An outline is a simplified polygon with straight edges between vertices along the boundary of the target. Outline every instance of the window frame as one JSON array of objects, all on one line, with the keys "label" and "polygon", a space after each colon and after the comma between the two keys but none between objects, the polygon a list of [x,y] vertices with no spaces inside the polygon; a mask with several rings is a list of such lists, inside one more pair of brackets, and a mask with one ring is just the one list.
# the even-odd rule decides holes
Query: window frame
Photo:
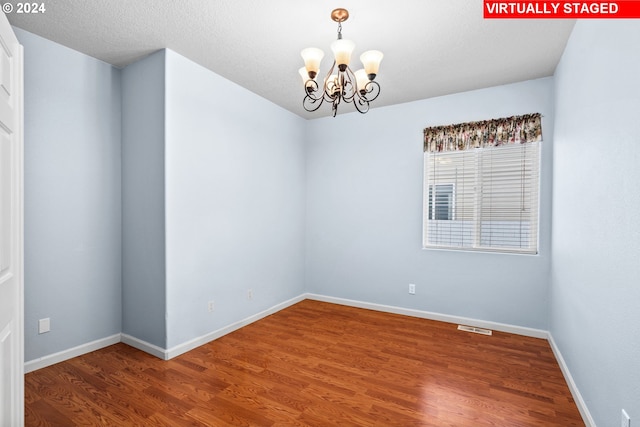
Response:
[{"label": "window frame", "polygon": [[[482,246],[482,228],[483,218],[479,213],[482,209],[481,202],[475,203],[472,224],[472,246],[464,246],[464,237],[462,237],[462,245],[430,244],[428,231],[429,221],[438,221],[433,219],[428,219],[429,215],[434,216],[429,210],[429,192],[433,185],[453,185],[452,200],[453,210],[457,205],[456,183],[449,183],[445,180],[441,183],[434,183],[429,181],[428,169],[430,156],[437,156],[440,152],[424,152],[423,189],[423,221],[422,250],[445,250],[469,252],[480,252],[529,255],[540,255],[540,223],[541,174],[542,166],[541,162],[543,145],[541,140],[532,143],[520,144],[525,151],[527,146],[537,145],[537,150],[535,162],[536,169],[535,173],[537,200],[535,200],[535,225],[530,224],[528,230],[535,233],[535,240],[531,241],[528,248],[515,248],[504,246]],[[482,186],[481,180],[482,172],[479,159],[481,150],[489,150],[500,149],[500,147],[473,148],[475,161],[474,199],[480,200],[478,186]],[[521,228],[523,223],[522,219],[519,223]],[[456,220],[455,213],[451,219]],[[461,228],[464,230],[464,223]],[[432,209],[436,206],[431,205]]]}]

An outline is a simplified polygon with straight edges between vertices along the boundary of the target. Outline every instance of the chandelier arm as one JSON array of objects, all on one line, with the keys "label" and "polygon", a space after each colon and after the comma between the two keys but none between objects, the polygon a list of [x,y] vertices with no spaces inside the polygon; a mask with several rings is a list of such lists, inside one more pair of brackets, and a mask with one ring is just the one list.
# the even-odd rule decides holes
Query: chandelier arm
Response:
[{"label": "chandelier arm", "polygon": [[323,99],[328,102],[333,102],[335,99],[340,97],[339,91],[332,92],[330,91],[329,90],[327,86],[323,94]]},{"label": "chandelier arm", "polygon": [[335,96],[332,96],[325,92],[323,96],[323,101],[325,101],[329,103],[332,103],[335,98]]},{"label": "chandelier arm", "polygon": [[335,58],[334,60],[331,67],[327,73],[326,76],[325,81],[330,77],[336,67],[336,63]]},{"label": "chandelier arm", "polygon": [[325,91],[323,93],[323,97],[324,101],[329,102],[333,102],[333,101],[336,96],[337,95],[331,94],[326,88]]},{"label": "chandelier arm", "polygon": [[311,112],[317,111],[321,106],[323,104],[324,100],[322,97],[318,98],[311,97],[308,93],[304,98],[303,101],[303,107],[306,111]]},{"label": "chandelier arm", "polygon": [[373,101],[379,96],[381,89],[380,90],[380,85],[375,81],[369,81],[365,86],[364,91],[365,89],[365,98],[368,102],[372,102]]},{"label": "chandelier arm", "polygon": [[327,73],[324,79],[323,88],[323,94],[324,100],[328,102],[332,102],[335,96],[332,91],[329,91],[329,87],[328,86],[330,82],[329,78],[332,74],[336,66],[336,61],[334,60],[332,65],[328,72]]},{"label": "chandelier arm", "polygon": [[359,97],[353,101],[354,105],[357,111],[363,114],[367,113],[369,110],[369,101],[365,98],[359,95]]},{"label": "chandelier arm", "polygon": [[[306,96],[313,100],[317,101],[322,99],[322,95],[318,96],[319,85],[318,84],[314,79],[309,79],[305,84],[305,88]],[[304,104],[304,99],[303,102]]]},{"label": "chandelier arm", "polygon": [[353,72],[348,65],[344,73],[343,72],[345,83],[343,89],[343,97],[345,102],[349,103],[354,102],[354,97],[359,96],[358,91],[357,85],[357,81]]}]

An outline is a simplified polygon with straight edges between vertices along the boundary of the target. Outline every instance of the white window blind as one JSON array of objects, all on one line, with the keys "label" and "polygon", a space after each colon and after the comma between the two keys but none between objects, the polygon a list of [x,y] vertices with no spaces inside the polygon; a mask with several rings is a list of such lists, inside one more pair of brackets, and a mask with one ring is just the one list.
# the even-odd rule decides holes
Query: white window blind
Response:
[{"label": "white window blind", "polygon": [[424,226],[423,247],[428,248],[438,248],[506,252],[534,254],[538,252],[538,239],[540,152],[541,141],[481,148],[473,148],[457,151],[424,151]]}]

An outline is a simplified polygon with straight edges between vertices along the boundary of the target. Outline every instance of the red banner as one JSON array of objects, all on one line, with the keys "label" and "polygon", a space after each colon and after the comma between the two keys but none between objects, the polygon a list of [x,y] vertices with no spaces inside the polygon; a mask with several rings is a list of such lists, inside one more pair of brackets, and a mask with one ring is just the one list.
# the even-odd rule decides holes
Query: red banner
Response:
[{"label": "red banner", "polygon": [[503,1],[484,0],[484,19],[491,19],[595,19],[607,19],[616,18],[621,19],[640,18],[640,0],[623,0],[611,2],[596,1]]}]

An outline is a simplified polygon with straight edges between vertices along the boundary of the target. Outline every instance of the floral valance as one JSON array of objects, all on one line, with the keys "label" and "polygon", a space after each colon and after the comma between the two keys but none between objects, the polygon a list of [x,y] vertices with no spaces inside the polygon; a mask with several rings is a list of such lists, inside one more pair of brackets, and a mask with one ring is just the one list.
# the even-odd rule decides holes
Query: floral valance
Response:
[{"label": "floral valance", "polygon": [[489,120],[424,128],[424,152],[452,151],[490,147],[511,144],[518,144],[538,141],[542,141],[541,117],[539,113]]}]

